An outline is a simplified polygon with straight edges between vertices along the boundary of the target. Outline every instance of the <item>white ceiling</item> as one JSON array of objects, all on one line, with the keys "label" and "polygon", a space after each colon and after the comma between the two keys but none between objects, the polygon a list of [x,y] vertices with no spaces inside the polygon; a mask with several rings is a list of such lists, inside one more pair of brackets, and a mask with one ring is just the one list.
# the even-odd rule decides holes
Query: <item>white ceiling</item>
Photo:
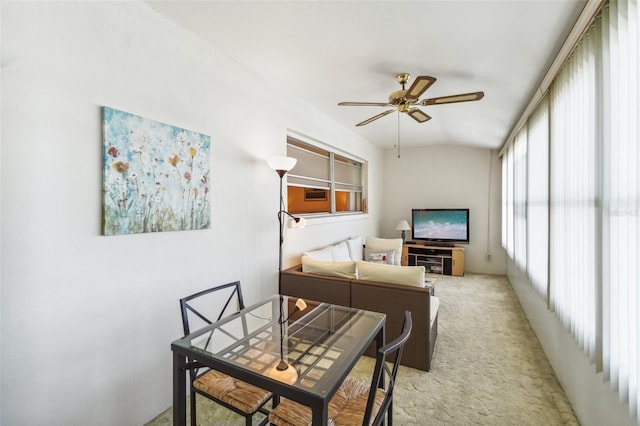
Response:
[{"label": "white ceiling", "polygon": [[[490,148],[500,147],[538,86],[542,77],[585,4],[585,0],[538,0],[356,1],[148,1],[153,8],[185,28],[209,41],[236,61],[250,68],[270,82],[310,104],[336,121],[350,127],[367,139],[384,148],[394,148],[400,131],[401,146],[421,146],[435,144],[452,144]],[[433,118],[421,125],[405,114],[390,114],[362,127],[354,125],[389,108],[372,106],[336,106],[342,101],[386,102],[389,94],[401,88],[394,78],[400,72],[437,77],[436,81],[421,98],[434,97],[484,90],[485,96],[481,101],[420,107]]]}]

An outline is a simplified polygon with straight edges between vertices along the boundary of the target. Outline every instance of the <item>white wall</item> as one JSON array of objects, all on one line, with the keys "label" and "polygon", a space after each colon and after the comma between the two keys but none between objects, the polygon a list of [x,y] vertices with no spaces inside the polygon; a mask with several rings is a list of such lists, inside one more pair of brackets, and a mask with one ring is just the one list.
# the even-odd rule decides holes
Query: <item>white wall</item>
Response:
[{"label": "white wall", "polygon": [[581,424],[585,426],[593,426],[612,425],[621,426],[638,424],[629,417],[629,405],[620,403],[617,394],[612,391],[609,382],[604,382],[602,373],[596,373],[595,367],[566,330],[557,316],[546,308],[544,301],[524,275],[518,269],[512,261],[508,259],[508,277],[536,335]]},{"label": "white wall", "polygon": [[[500,164],[495,151],[471,147],[438,145],[418,148],[401,148],[400,159],[396,150],[388,150],[384,151],[383,184],[383,198],[385,202],[380,223],[380,236],[399,238],[401,232],[394,230],[398,221],[404,219],[411,221],[411,208],[470,208],[470,244],[460,246],[465,247],[465,272],[487,273],[504,275],[506,271],[506,255],[501,246],[501,203],[501,173]],[[407,239],[411,238],[411,231],[407,231]],[[486,254],[491,254],[492,260],[487,260]]]},{"label": "white wall", "polygon": [[[141,425],[171,405],[171,341],[180,336],[178,298],[215,284],[240,279],[248,303],[277,291],[277,240],[278,177],[263,161],[267,156],[284,155],[287,129],[293,129],[327,143],[340,140],[340,147],[367,160],[371,174],[370,214],[344,222],[315,221],[304,230],[287,230],[286,267],[304,250],[355,235],[366,235],[378,228],[383,154],[353,133],[272,87],[211,46],[162,17],[143,3],[79,2],[1,2],[2,40],[12,40],[18,58],[2,69],[1,244],[1,424],[6,425]],[[100,235],[102,152],[100,107],[106,105],[212,136],[211,170],[212,224],[211,230],[104,237]]]}]

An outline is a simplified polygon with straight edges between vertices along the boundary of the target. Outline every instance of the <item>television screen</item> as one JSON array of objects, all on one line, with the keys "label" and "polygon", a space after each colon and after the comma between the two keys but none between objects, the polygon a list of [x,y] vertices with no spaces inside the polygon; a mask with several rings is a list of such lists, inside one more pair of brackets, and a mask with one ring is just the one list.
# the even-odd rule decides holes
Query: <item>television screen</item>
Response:
[{"label": "television screen", "polygon": [[431,242],[454,243],[469,243],[469,209],[412,209],[412,239],[417,240],[423,240]]}]

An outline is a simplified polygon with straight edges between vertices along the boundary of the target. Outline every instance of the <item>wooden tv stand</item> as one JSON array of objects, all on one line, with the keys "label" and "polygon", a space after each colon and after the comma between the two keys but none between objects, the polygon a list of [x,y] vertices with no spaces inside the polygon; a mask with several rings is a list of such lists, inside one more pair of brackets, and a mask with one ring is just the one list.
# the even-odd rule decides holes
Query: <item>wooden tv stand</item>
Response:
[{"label": "wooden tv stand", "polygon": [[404,244],[403,247],[401,264],[407,266],[425,266],[426,272],[431,273],[437,273],[447,275],[460,276],[464,276],[464,248],[453,246],[439,246],[416,244]]}]

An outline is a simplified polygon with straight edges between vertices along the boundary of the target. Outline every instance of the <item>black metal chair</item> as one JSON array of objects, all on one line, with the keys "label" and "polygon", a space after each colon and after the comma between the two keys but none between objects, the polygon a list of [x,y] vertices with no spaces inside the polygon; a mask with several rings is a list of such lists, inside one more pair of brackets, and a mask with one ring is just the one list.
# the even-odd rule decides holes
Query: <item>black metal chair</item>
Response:
[{"label": "black metal chair", "polygon": [[[386,412],[388,425],[392,425],[393,390],[395,385],[397,373],[404,346],[410,335],[412,327],[411,312],[406,310],[401,334],[398,338],[379,349],[376,354],[376,362],[371,383],[367,385],[348,376],[342,384],[330,402],[328,410],[331,424],[336,426],[371,425],[382,425]],[[270,412],[269,421],[274,425],[306,425],[310,424],[312,417],[310,408],[290,400],[284,400]]]},{"label": "black metal chair", "polygon": [[[268,416],[269,411],[264,406],[273,396],[270,392],[242,381],[233,378],[216,370],[205,368],[190,360],[188,364],[190,376],[191,390],[190,406],[191,412],[191,425],[196,426],[196,393],[203,396],[245,417],[246,426],[252,425],[254,413],[260,412]],[[203,326],[219,320],[244,308],[240,282],[236,281],[204,290],[180,299],[180,304],[184,333],[187,335],[199,328],[194,326],[196,322]],[[259,425],[265,425],[269,418],[265,418]]]}]

